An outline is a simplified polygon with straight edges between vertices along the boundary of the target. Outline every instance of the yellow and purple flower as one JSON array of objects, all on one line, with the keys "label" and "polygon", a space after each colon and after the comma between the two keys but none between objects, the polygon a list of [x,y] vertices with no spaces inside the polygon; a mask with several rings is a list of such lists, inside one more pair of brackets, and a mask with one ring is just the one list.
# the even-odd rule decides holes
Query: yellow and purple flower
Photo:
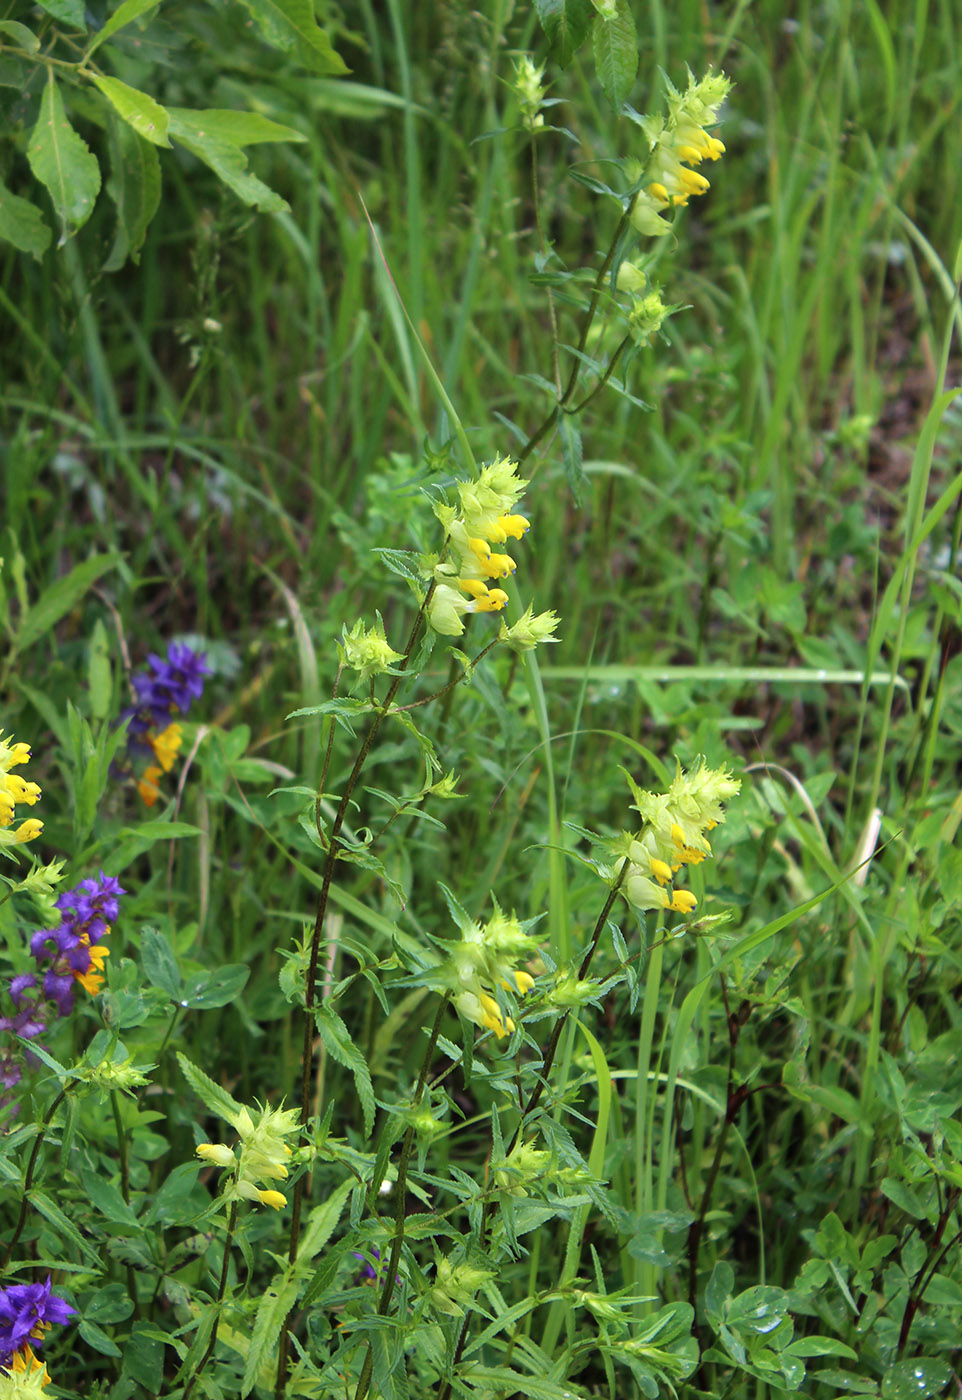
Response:
[{"label": "yellow and purple flower", "polygon": [[50,1274],[44,1283],[13,1285],[0,1291],[0,1368],[8,1373],[30,1375],[43,1365],[34,1355],[32,1348],[42,1346],[45,1333],[52,1324],[65,1324],[77,1313],[76,1309],[52,1293]]}]

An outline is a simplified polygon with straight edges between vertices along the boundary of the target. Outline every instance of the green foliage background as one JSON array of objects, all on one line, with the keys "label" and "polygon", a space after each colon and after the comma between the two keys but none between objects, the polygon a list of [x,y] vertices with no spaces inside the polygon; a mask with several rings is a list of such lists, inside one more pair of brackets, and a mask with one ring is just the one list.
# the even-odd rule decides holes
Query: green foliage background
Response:
[{"label": "green foliage background", "polygon": [[[414,948],[450,929],[440,879],[475,918],[490,912],[489,893],[539,925],[548,959],[563,967],[585,947],[602,901],[579,832],[630,826],[621,763],[647,787],[700,753],[745,772],[698,909],[732,918],[670,942],[626,912],[594,971],[622,979],[563,1039],[552,1099],[556,1161],[608,1183],[582,1197],[553,1179],[556,1221],[533,1210],[516,1258],[483,1293],[485,1339],[457,1374],[458,1394],[737,1395],[796,1389],[900,1399],[958,1389],[962,1311],[959,748],[962,713],[959,462],[960,17],[951,3],[757,4],[347,3],[315,18],[309,5],[6,4],[0,25],[0,441],[4,462],[3,729],[30,740],[43,793],[44,859],[67,856],[75,879],[102,867],[132,891],[113,937],[109,991],[65,1026],[55,1053],[66,1066],[103,1026],[155,1072],[152,1093],[118,1101],[130,1144],[129,1200],[119,1192],[112,1109],[84,1103],[52,1145],[24,1259],[66,1269],[85,1322],[46,1347],[58,1386],[85,1395],[183,1394],[175,1375],[221,1271],[222,1252],[191,1154],[215,1130],[172,1058],[177,1047],[238,1101],[296,1099],[301,1019],[289,1000],[321,878],[312,800],[329,719],[284,717],[330,695],[340,629],[379,610],[396,647],[411,627],[412,596],[377,550],[436,548],[436,525],[422,490],[466,469],[432,365],[480,462],[515,448],[551,408],[554,347],[531,188],[534,149],[543,234],[566,269],[597,269],[619,212],[590,187],[641,133],[614,108],[657,109],[663,71],[677,84],[715,64],[734,79],[711,187],[653,253],[653,275],[680,311],[610,392],[531,457],[519,593],[561,613],[560,643],[534,667],[496,656],[423,723],[461,800],[396,806],[427,781],[419,744],[401,729],[379,739],[349,823],[354,834],[386,827],[376,869],[355,864],[333,889],[324,952],[331,1010],[317,1101],[333,1145],[316,1169],[316,1275],[299,1338],[329,1361],[318,1395],[359,1371],[372,1308],[349,1250],[385,1244],[387,1225],[345,1211],[348,1171],[371,1174],[362,1102],[372,1093],[386,1118],[416,1083],[437,998],[398,984]],[[149,817],[109,770],[111,723],[127,700],[127,675],[174,636],[202,640],[215,671],[199,723],[187,727],[183,787]],[[435,1256],[469,1234],[468,1210],[448,1199],[407,1255],[404,1323],[373,1363],[380,1393],[429,1395],[451,1367],[460,1316],[415,1333]],[[281,1226],[252,1213],[209,1394],[268,1393],[284,1305],[264,1308]],[[482,1049],[467,1085],[452,1075],[443,1128],[420,1171],[483,1180],[515,1062]],[[548,64],[550,131],[520,129],[511,58],[528,51]],[[321,806],[329,821],[354,756],[342,731]],[[576,342],[580,282],[556,289],[559,342]],[[13,1136],[0,1160],[10,1190],[22,1185],[32,1139]],[[21,968],[24,922],[0,908],[12,968]],[[597,1298],[623,1290],[632,1350]],[[450,674],[441,650],[427,661],[425,694]],[[49,1110],[56,1083],[36,1078],[36,1117]],[[613,346],[604,323],[588,348],[600,360]]]}]

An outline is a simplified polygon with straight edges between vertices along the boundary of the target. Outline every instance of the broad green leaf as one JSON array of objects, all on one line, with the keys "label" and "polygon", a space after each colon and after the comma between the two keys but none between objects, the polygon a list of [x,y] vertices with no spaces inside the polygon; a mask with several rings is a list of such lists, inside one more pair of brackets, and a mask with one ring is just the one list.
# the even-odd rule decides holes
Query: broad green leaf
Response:
[{"label": "broad green leaf", "polygon": [[118,225],[113,247],[104,265],[106,271],[116,271],[130,257],[134,263],[138,263],[147,228],[159,205],[161,189],[161,174],[159,158],[154,146],[141,138],[126,122],[114,121],[111,131],[111,174],[107,182],[107,192],[117,207]]},{"label": "broad green leaf", "polygon": [[952,1370],[946,1361],[930,1358],[917,1358],[898,1362],[888,1369],[882,1377],[881,1390],[883,1400],[923,1400],[943,1390],[952,1381]]},{"label": "broad green leaf", "polygon": [[41,104],[40,114],[27,148],[27,157],[34,175],[48,190],[61,223],[62,230],[59,247],[90,218],[101,183],[100,167],[95,157],[67,120],[59,90],[51,69]]},{"label": "broad green leaf", "polygon": [[253,16],[267,42],[280,50],[294,54],[304,65],[320,73],[330,75],[344,74],[350,71],[334,49],[327,33],[316,24],[312,0],[240,0]]},{"label": "broad green leaf", "polygon": [[[296,1300],[299,1285],[297,1281],[282,1274],[274,1285],[267,1288],[260,1300],[251,1336],[240,1393],[242,1397],[248,1396],[256,1383],[271,1385],[276,1364],[277,1341],[288,1313]],[[264,1364],[274,1360],[274,1367]],[[265,1375],[260,1374],[263,1365]]]},{"label": "broad green leaf", "polygon": [[167,147],[171,146],[168,137],[169,118],[166,110],[151,97],[112,77],[91,75],[93,81],[123,119],[142,137],[153,144]]},{"label": "broad green leaf", "polygon": [[74,28],[82,30],[86,29],[84,14],[84,0],[39,0],[40,7],[54,18]]},{"label": "broad green leaf", "polygon": [[160,0],[125,0],[94,37],[84,57],[89,58],[99,46],[121,29],[157,6]]},{"label": "broad green leaf", "polygon": [[375,1099],[369,1070],[365,1058],[351,1038],[346,1026],[339,1016],[325,1003],[320,1003],[314,1010],[315,1022],[324,1047],[334,1060],[352,1071],[362,1109],[366,1134],[372,1131],[375,1114]]},{"label": "broad green leaf", "polygon": [[596,16],[596,12],[590,0],[534,0],[539,19],[549,43],[551,54],[562,67],[567,67],[587,37]]},{"label": "broad green leaf", "polygon": [[102,1355],[121,1358],[122,1353],[108,1335],[95,1323],[88,1321],[84,1318],[80,1321],[78,1329],[80,1335],[92,1350]]},{"label": "broad green leaf", "polygon": [[32,203],[13,194],[0,181],[0,238],[10,243],[21,251],[30,253],[39,260],[50,244],[51,231],[44,221],[40,210]]},{"label": "broad green leaf", "polygon": [[618,111],[627,99],[637,73],[639,57],[634,20],[627,0],[617,0],[612,17],[599,17],[593,27],[593,44],[596,67],[600,83],[607,99],[614,110]]},{"label": "broad green leaf", "polygon": [[234,964],[194,974],[185,984],[180,1000],[188,1006],[197,1009],[213,1009],[230,1004],[240,995],[250,976],[250,968],[245,964]]},{"label": "broad green leaf", "polygon": [[28,27],[16,21],[4,20],[0,22],[0,34],[7,34],[19,48],[29,53],[35,53],[39,48],[39,39]]},{"label": "broad green leaf", "polygon": [[49,634],[57,622],[75,606],[99,577],[117,566],[121,557],[117,552],[93,557],[76,566],[71,572],[47,588],[23,618],[13,644],[18,652],[25,650],[42,637]]},{"label": "broad green leaf", "polygon": [[21,57],[3,53],[0,57],[0,87],[9,87],[21,92],[25,90],[29,77],[36,71],[35,64],[29,64]]},{"label": "broad green leaf", "polygon": [[131,1334],[125,1343],[123,1364],[124,1372],[154,1395],[160,1394],[163,1384],[163,1371],[165,1340],[149,1323],[135,1322]]},{"label": "broad green leaf", "polygon": [[226,109],[201,109],[169,108],[170,119],[176,119],[180,128],[199,139],[207,137],[241,147],[258,143],[288,141],[304,142],[307,138],[295,129],[272,121],[255,112]]},{"label": "broad green leaf", "polygon": [[233,1125],[241,1109],[240,1104],[181,1053],[177,1051],[177,1058],[184,1076],[209,1110]]},{"label": "broad green leaf", "polygon": [[840,1356],[853,1361],[858,1361],[858,1355],[849,1346],[837,1339],[824,1336],[815,1335],[801,1338],[791,1342],[785,1349],[786,1353],[797,1357]]},{"label": "broad green leaf", "polygon": [[247,171],[247,160],[241,148],[235,144],[208,134],[193,115],[189,121],[182,115],[170,112],[170,133],[182,145],[210,168],[245,203],[273,213],[289,211],[288,203],[258,179]]},{"label": "broad green leaf", "polygon": [[148,928],[141,933],[141,961],[147,978],[151,985],[158,987],[167,992],[174,999],[180,999],[183,982],[175,955],[168,941],[159,931]]}]

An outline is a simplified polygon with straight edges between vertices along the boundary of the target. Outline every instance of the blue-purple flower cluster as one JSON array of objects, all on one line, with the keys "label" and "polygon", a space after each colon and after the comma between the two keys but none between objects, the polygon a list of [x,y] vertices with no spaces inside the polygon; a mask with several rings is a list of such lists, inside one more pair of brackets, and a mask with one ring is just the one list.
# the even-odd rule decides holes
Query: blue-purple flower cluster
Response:
[{"label": "blue-purple flower cluster", "polygon": [[137,703],[127,708],[120,717],[128,721],[128,749],[133,759],[148,760],[137,778],[138,792],[147,806],[154,806],[160,795],[159,781],[163,774],[171,771],[182,742],[182,726],[172,721],[175,715],[184,714],[203,693],[204,679],[212,673],[203,654],[195,651],[186,643],[169,643],[166,660],[152,652],[148,657],[149,670],[131,678]]},{"label": "blue-purple flower cluster", "polygon": [[[76,1309],[51,1292],[51,1278],[48,1274],[45,1283],[19,1284],[0,1290],[0,1368],[7,1372],[18,1373],[44,1370],[43,1364],[34,1356],[33,1347],[42,1345],[44,1332],[53,1324],[65,1324],[77,1313]],[[41,1384],[46,1384],[49,1378],[43,1378]]]},{"label": "blue-purple flower cluster", "polygon": [[132,685],[138,702],[124,711],[121,717],[129,719],[128,733],[136,739],[166,728],[176,714],[186,714],[194,700],[200,699],[203,693],[205,677],[212,675],[204,654],[196,652],[187,644],[172,642],[168,647],[166,660],[155,653],[148,654],[148,671],[133,676]]},{"label": "blue-purple flower cluster", "polygon": [[[97,879],[86,879],[56,899],[62,922],[56,928],[39,930],[32,935],[29,949],[36,962],[36,972],[14,975],[8,986],[14,1014],[0,1016],[0,1031],[34,1041],[46,1030],[49,1019],[68,1015],[73,1008],[75,982],[94,996],[103,984],[102,968],[109,950],[98,941],[107,936],[119,913],[119,898],[126,893],[115,877],[108,877],[101,871]],[[19,1047],[14,1044],[0,1052],[0,1089],[11,1090],[20,1080],[23,1074]],[[0,1107],[9,1099],[7,1094],[0,1098]]]}]

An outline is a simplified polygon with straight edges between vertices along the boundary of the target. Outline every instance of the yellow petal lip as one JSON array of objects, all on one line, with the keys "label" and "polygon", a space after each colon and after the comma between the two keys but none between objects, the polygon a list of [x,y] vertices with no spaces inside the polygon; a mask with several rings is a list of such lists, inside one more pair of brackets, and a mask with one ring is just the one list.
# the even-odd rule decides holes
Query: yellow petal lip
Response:
[{"label": "yellow petal lip", "polygon": [[276,1210],[282,1209],[287,1203],[287,1198],[280,1192],[273,1190],[261,1190],[258,1194],[262,1203]]}]

